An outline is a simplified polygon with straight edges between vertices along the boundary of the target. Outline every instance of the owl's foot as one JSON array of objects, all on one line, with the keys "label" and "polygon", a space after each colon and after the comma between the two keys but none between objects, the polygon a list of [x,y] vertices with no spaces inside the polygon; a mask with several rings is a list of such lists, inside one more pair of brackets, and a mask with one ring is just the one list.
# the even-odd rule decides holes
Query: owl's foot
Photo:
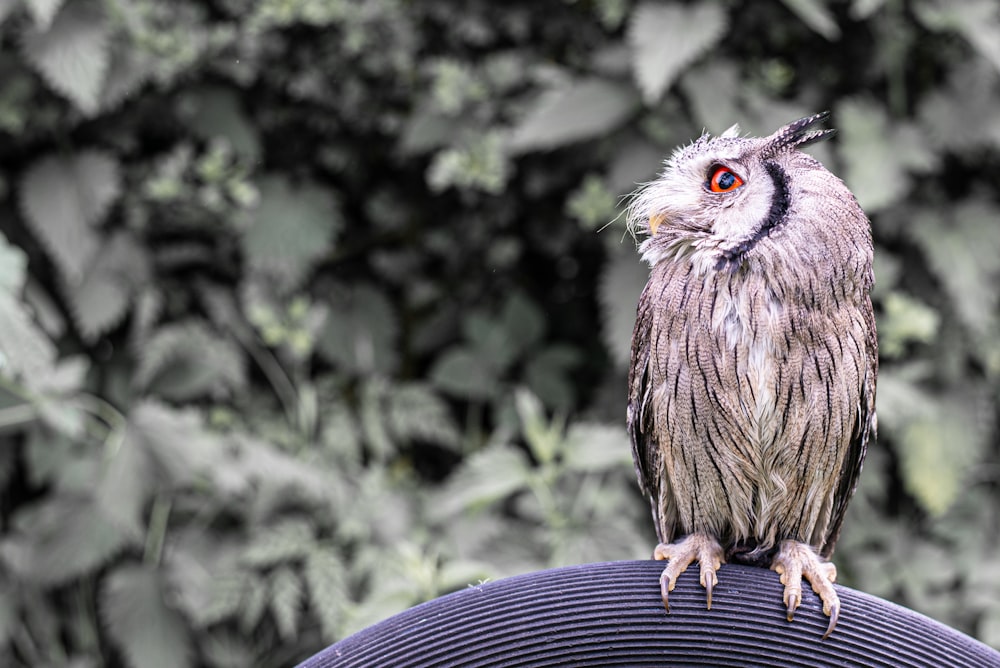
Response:
[{"label": "owl's foot", "polygon": [[697,560],[700,566],[700,582],[707,592],[707,609],[711,608],[713,587],[718,583],[716,573],[724,561],[724,551],[716,539],[709,535],[701,533],[692,533],[679,542],[671,543],[660,543],[654,550],[653,559],[669,561],[660,578],[661,594],[665,609],[669,612],[668,594],[674,589],[677,577],[693,562]]},{"label": "owl's foot", "polygon": [[770,567],[779,574],[781,583],[785,585],[783,599],[787,609],[787,620],[792,621],[795,612],[802,600],[802,579],[805,578],[822,601],[824,613],[830,617],[829,625],[822,638],[827,638],[834,629],[839,618],[840,602],[833,585],[836,578],[836,567],[831,563],[825,561],[807,544],[792,540],[784,540],[780,545],[779,550]]}]

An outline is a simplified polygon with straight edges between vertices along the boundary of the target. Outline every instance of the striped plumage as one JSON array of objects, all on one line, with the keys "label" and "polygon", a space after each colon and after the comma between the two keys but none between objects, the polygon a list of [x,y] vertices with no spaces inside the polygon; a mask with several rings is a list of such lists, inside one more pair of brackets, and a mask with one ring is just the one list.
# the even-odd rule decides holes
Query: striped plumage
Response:
[{"label": "striped plumage", "polygon": [[771,567],[783,574],[789,619],[800,601],[802,574],[823,598],[832,631],[840,607],[831,583],[836,571],[825,560],[833,550],[875,423],[874,405],[877,347],[871,300],[873,248],[869,221],[843,182],[797,148],[826,137],[831,131],[809,130],[825,113],[790,124],[768,138],[741,138],[736,127],[716,138],[705,136],[672,155],[662,176],[639,191],[629,210],[633,229],[650,234],[639,249],[653,270],[640,298],[633,337],[627,418],[640,485],[650,500],[659,540],[656,556],[670,560],[662,584],[665,603],[674,578],[693,560],[701,561],[702,581],[711,591],[717,565],[705,562],[733,561]]}]

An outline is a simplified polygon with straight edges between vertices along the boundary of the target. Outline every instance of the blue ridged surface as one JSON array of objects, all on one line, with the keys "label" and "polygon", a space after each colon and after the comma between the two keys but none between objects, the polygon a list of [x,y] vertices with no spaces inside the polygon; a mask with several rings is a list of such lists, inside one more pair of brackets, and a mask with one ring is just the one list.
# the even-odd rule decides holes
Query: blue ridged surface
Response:
[{"label": "blue ridged surface", "polygon": [[577,666],[884,666],[889,667],[1000,666],[1000,654],[980,642],[917,613],[854,590],[837,587],[843,607],[837,629],[827,640],[820,640],[828,622],[818,598],[804,585],[804,600],[792,624],[786,621],[781,599],[783,590],[775,573],[762,569],[726,564],[720,571],[711,611],[705,610],[705,593],[698,583],[696,568],[683,573],[671,598],[671,614],[664,613],[657,582],[664,563],[651,561],[624,561],[565,567],[509,578],[463,590],[415,607],[350,636],[300,664],[300,668],[376,668],[449,666],[476,667]]}]

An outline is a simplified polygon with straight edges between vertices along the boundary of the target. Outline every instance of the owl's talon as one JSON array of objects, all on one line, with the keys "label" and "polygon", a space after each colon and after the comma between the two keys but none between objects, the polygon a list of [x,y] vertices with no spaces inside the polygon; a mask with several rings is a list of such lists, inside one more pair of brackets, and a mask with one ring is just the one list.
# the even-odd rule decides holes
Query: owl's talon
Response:
[{"label": "owl's talon", "polygon": [[667,565],[660,577],[661,594],[665,609],[669,613],[669,592],[673,590],[678,576],[694,561],[698,561],[700,565],[700,583],[706,590],[707,608],[711,608],[713,587],[717,584],[716,572],[724,561],[724,552],[716,539],[706,534],[694,533],[675,543],[660,543],[654,550],[653,558],[659,560],[668,560]]},{"label": "owl's talon", "polygon": [[821,559],[808,544],[792,540],[786,540],[781,543],[778,553],[775,557],[771,568],[780,575],[780,581],[785,585],[783,598],[787,608],[787,620],[791,621],[802,600],[802,578],[809,582],[813,590],[822,600],[824,613],[830,616],[830,621],[823,638],[828,637],[835,627],[839,618],[840,601],[832,585],[836,578],[836,569],[834,565]]},{"label": "owl's talon", "polygon": [[795,612],[801,603],[801,594],[793,593],[787,597],[787,621],[793,621]]},{"label": "owl's talon", "polygon": [[826,639],[832,632],[836,626],[839,618],[840,605],[838,600],[831,606],[830,615],[830,620],[827,628],[821,639]]}]

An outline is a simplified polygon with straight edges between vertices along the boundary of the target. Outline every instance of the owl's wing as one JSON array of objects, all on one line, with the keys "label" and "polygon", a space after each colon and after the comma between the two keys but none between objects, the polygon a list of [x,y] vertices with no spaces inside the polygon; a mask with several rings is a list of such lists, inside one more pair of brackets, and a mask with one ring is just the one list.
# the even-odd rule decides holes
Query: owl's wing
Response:
[{"label": "owl's wing", "polygon": [[669,482],[663,468],[661,450],[654,426],[652,400],[653,389],[650,364],[653,330],[655,323],[653,301],[650,296],[652,279],[640,296],[635,327],[633,332],[629,376],[629,390],[627,412],[627,428],[631,441],[633,457],[640,489],[650,502],[658,536],[661,542],[672,542],[676,531],[674,513],[661,507],[660,498],[673,499],[668,488]]},{"label": "owl's wing", "polygon": [[862,342],[866,358],[863,366],[864,372],[855,425],[852,435],[849,449],[840,474],[840,478],[834,498],[831,519],[825,541],[820,551],[821,556],[828,558],[832,553],[839,537],[848,504],[856,489],[869,442],[876,434],[877,424],[875,408],[876,380],[878,368],[878,349],[874,315],[871,302],[867,299],[863,302],[866,336],[866,341]]}]

